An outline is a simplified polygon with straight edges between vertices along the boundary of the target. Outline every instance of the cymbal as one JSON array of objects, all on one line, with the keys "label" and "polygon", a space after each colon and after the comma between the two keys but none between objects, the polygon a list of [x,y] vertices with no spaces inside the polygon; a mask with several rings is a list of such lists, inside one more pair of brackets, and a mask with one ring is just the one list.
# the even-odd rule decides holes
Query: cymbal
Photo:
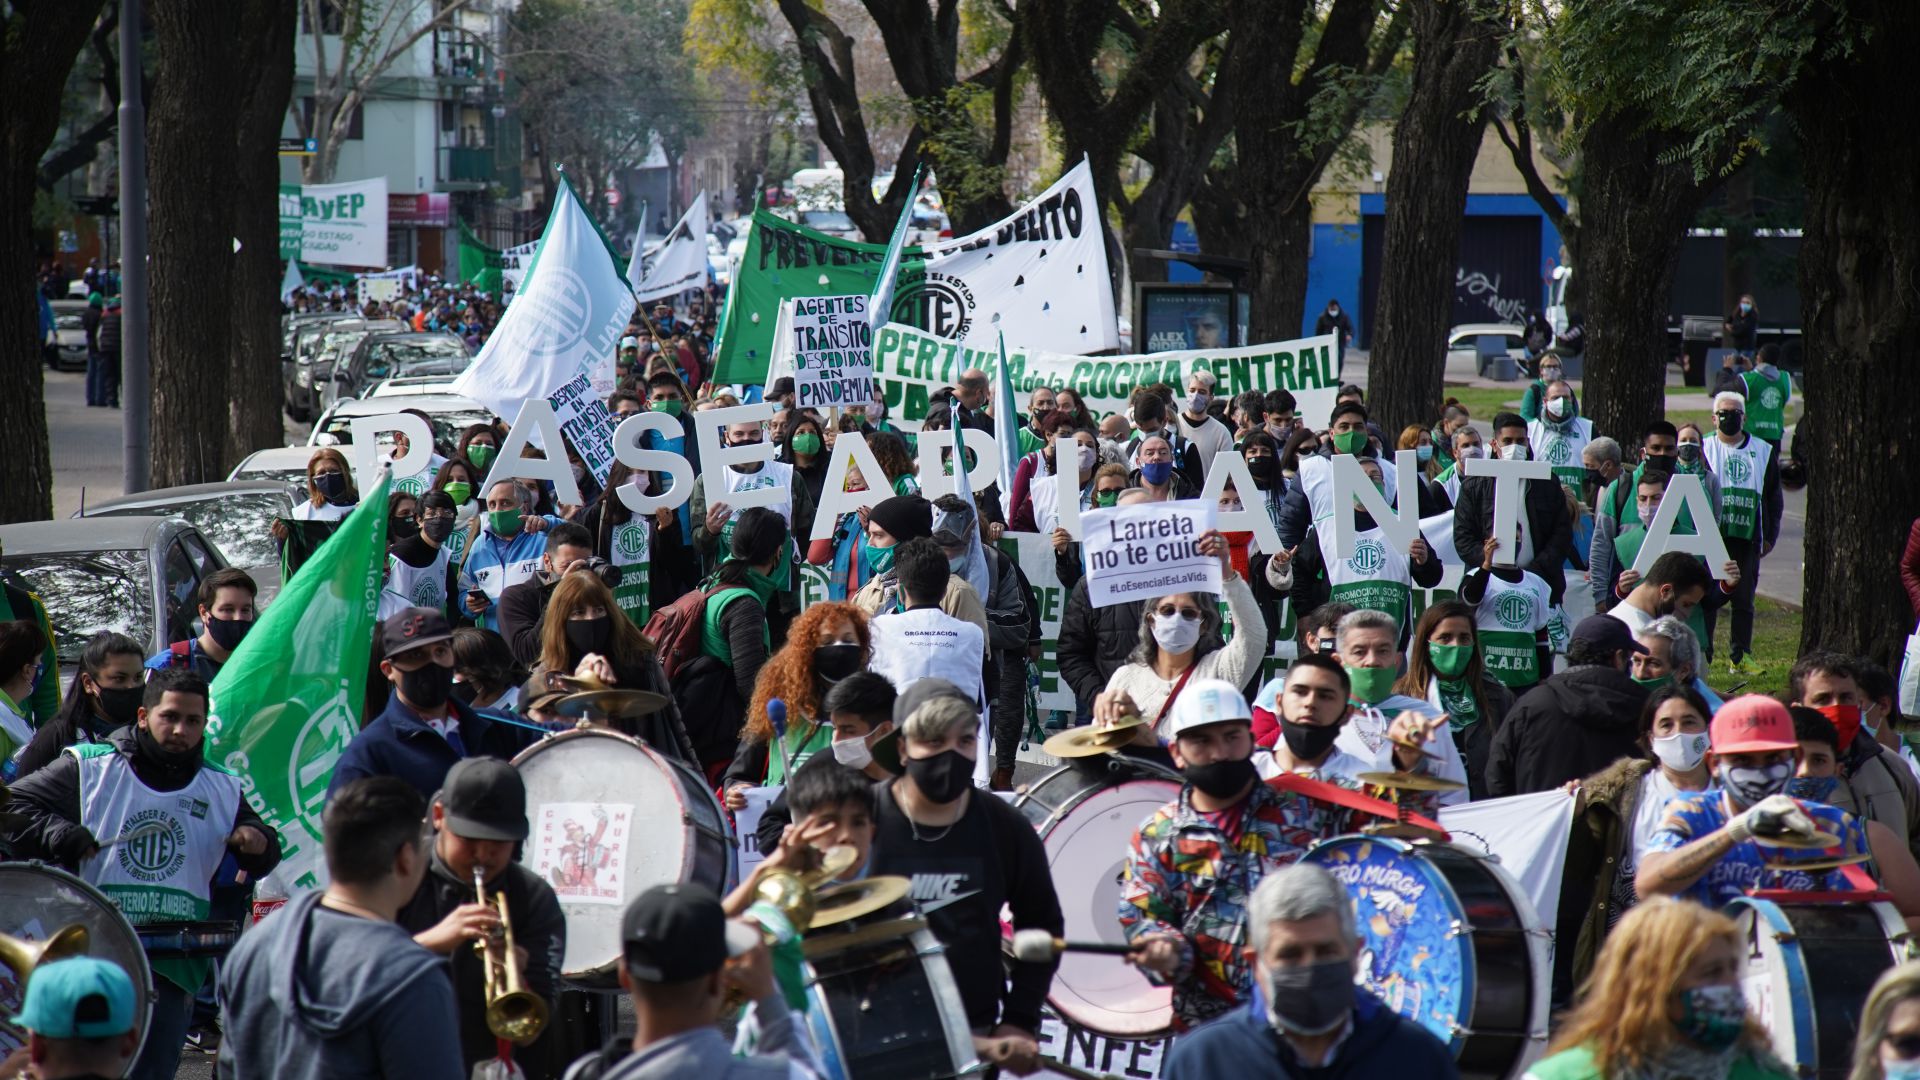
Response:
[{"label": "cymbal", "polygon": [[665,695],[647,691],[611,689],[596,689],[571,693],[555,701],[548,707],[551,712],[567,717],[599,716],[609,718],[630,718],[650,715],[664,710],[670,701]]},{"label": "cymbal", "polygon": [[1414,773],[1377,771],[1360,773],[1354,778],[1364,783],[1388,789],[1440,792],[1458,791],[1466,788],[1465,784],[1437,777]]},{"label": "cymbal", "polygon": [[1870,861],[1871,855],[1867,853],[1819,858],[1777,860],[1764,863],[1766,870],[1785,872],[1819,872]]},{"label": "cymbal", "polygon": [[896,876],[879,876],[834,886],[817,892],[815,898],[815,914],[809,932],[817,931],[822,927],[855,919],[881,910],[906,897],[911,885],[910,878]]},{"label": "cymbal", "polygon": [[1132,741],[1134,730],[1144,725],[1144,720],[1130,719],[1106,728],[1079,726],[1052,735],[1043,744],[1042,751],[1054,757],[1071,758],[1092,756],[1111,752]]},{"label": "cymbal", "polygon": [[1761,846],[1791,850],[1818,850],[1832,847],[1838,844],[1840,838],[1834,834],[1816,831],[1810,838],[1790,834],[1782,834],[1775,836],[1764,836],[1756,834],[1752,837],[1753,841]]},{"label": "cymbal", "polygon": [[1425,744],[1397,738],[1391,738],[1387,740],[1395,746],[1415,751],[1428,760],[1440,760],[1439,756],[1424,749]]},{"label": "cymbal", "polygon": [[859,858],[857,849],[850,845],[835,845],[822,852],[820,865],[812,870],[797,875],[805,886],[810,889],[819,890],[854,866]]}]

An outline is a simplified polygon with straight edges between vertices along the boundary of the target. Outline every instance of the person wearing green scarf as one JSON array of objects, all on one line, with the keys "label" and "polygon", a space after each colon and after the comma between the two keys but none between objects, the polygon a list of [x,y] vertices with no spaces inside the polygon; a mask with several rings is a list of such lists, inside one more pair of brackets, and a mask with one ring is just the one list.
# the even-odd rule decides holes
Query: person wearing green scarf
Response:
[{"label": "person wearing green scarf", "polygon": [[702,652],[731,669],[734,691],[716,703],[718,715],[713,724],[725,730],[739,730],[758,675],[770,652],[768,616],[776,593],[786,586],[773,575],[782,562],[790,542],[787,524],[778,511],[763,506],[745,509],[733,523],[729,555],[708,582],[702,629]]},{"label": "person wearing green scarf", "polygon": [[1399,694],[1421,699],[1446,714],[1453,743],[1465,763],[1471,798],[1485,799],[1484,775],[1495,732],[1514,702],[1515,695],[1486,669],[1478,639],[1475,607],[1459,599],[1447,599],[1427,607],[1416,626],[1409,652],[1408,669],[1394,687]]},{"label": "person wearing green scarf", "polygon": [[35,730],[51,721],[60,710],[58,659],[54,649],[52,628],[44,607],[34,594],[11,583],[0,585],[0,622],[21,621],[35,624],[41,632],[42,646],[40,653],[43,674],[23,698],[16,699],[20,713]]},{"label": "person wearing green scarf", "polygon": [[1391,615],[1364,607],[1342,617],[1336,628],[1336,655],[1349,677],[1353,716],[1342,730],[1337,745],[1362,759],[1376,759],[1393,721],[1406,712],[1424,720],[1427,739],[1423,748],[1439,760],[1429,760],[1427,769],[1437,777],[1464,785],[1462,789],[1443,793],[1439,802],[1444,806],[1466,801],[1468,776],[1464,763],[1453,739],[1438,737],[1447,730],[1442,710],[1426,701],[1394,690],[1402,658],[1399,625]]}]

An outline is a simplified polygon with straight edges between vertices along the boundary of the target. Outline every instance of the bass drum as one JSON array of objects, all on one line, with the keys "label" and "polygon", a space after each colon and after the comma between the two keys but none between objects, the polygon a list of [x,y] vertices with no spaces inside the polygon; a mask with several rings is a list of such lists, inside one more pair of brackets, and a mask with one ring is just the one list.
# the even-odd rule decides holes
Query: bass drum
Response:
[{"label": "bass drum", "polygon": [[659,884],[698,883],[723,896],[737,883],[736,852],[727,818],[702,775],[680,761],[657,752],[641,740],[603,729],[577,729],[555,735],[520,753],[513,762],[526,784],[530,830],[522,862],[554,888],[568,926],[561,976],[582,989],[617,989],[617,963],[621,954],[620,919],[627,903],[646,889]]},{"label": "bass drum", "polygon": [[[1161,807],[1177,799],[1183,782],[1178,774],[1160,765],[1118,755],[1072,760],[1026,788],[1013,802],[1039,831],[1064,913],[1066,940],[1125,944],[1117,915],[1125,861],[1135,830]],[[1170,987],[1155,986],[1121,956],[1069,952],[1063,953],[1047,999],[1062,1019],[1103,1036],[1131,1041],[1164,1038],[1174,1027]]]},{"label": "bass drum", "polygon": [[1745,944],[1742,983],[1750,1009],[1770,1031],[1775,1052],[1802,1077],[1846,1078],[1851,1072],[1854,1042],[1864,1004],[1874,982],[1888,968],[1909,958],[1911,944],[1905,922],[1893,905],[1885,901],[1844,903],[1783,903],[1752,896],[1733,899],[1723,911],[1740,926]]},{"label": "bass drum", "polygon": [[[40,941],[76,922],[87,927],[89,938],[88,955],[115,962],[127,972],[134,987],[136,1023],[144,1042],[155,991],[150,968],[135,930],[111,901],[93,887],[61,869],[37,862],[0,863],[0,932],[29,942]],[[20,1012],[25,979],[0,962],[0,1057],[24,1044],[20,1033],[6,1021]]]},{"label": "bass drum", "polygon": [[1303,858],[1324,867],[1343,883],[1353,900],[1362,954],[1358,981],[1402,1016],[1418,1022],[1451,1047],[1461,1076],[1495,1079],[1519,1076],[1544,1050],[1547,1037],[1551,962],[1550,944],[1531,902],[1515,880],[1493,859],[1452,843],[1343,835],[1315,845]]}]

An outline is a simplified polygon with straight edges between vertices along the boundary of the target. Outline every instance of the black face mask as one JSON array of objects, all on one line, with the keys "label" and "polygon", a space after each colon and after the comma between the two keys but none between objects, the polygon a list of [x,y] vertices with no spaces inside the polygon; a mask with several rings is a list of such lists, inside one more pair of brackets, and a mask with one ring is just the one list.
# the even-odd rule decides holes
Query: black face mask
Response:
[{"label": "black face mask", "polygon": [[1589,490],[1596,490],[1604,484],[1604,480],[1602,475],[1599,470],[1591,469],[1584,470],[1585,478],[1585,482]]},{"label": "black face mask", "polygon": [[448,701],[452,685],[453,669],[430,661],[418,669],[400,672],[399,691],[409,705],[422,709],[438,709]]},{"label": "black face mask", "polygon": [[420,531],[420,525],[416,519],[404,517],[389,518],[389,541],[401,541],[411,539],[418,535]]},{"label": "black face mask", "polygon": [[1678,461],[1677,455],[1671,454],[1645,454],[1643,460],[1646,466],[1671,472],[1677,467]]},{"label": "black face mask", "polygon": [[477,687],[471,681],[452,682],[449,693],[451,697],[463,704],[471,705],[477,694]]},{"label": "black face mask", "polygon": [[581,657],[591,653],[605,654],[611,634],[611,617],[603,616],[598,618],[568,620],[565,625],[566,636],[570,647]]},{"label": "black face mask", "polygon": [[1250,759],[1222,760],[1203,765],[1187,765],[1182,771],[1183,777],[1198,790],[1214,798],[1220,799],[1229,798],[1241,793],[1258,775],[1255,767]]},{"label": "black face mask", "polygon": [[137,710],[143,705],[145,687],[112,688],[95,686],[99,713],[104,715],[107,730],[134,723],[137,718]]},{"label": "black face mask", "polygon": [[436,544],[445,542],[453,533],[455,526],[455,519],[447,517],[428,519],[421,526],[421,532],[430,541]]},{"label": "black face mask", "polygon": [[168,750],[157,741],[145,727],[136,727],[135,732],[136,747],[140,756],[147,762],[165,773],[177,775],[192,772],[204,759],[204,745],[197,745],[190,750],[180,751]]},{"label": "black face mask", "polygon": [[346,494],[348,488],[347,477],[342,473],[320,473],[313,476],[313,486],[328,502],[335,502]]},{"label": "black face mask", "polygon": [[860,670],[862,666],[861,647],[856,643],[835,643],[816,647],[813,652],[813,665],[816,674],[830,682],[837,682]]},{"label": "black face mask", "polygon": [[926,758],[903,758],[906,773],[923,796],[937,804],[951,803],[961,797],[971,785],[974,762],[955,750],[950,749]]},{"label": "black face mask", "polygon": [[1326,725],[1317,725],[1283,719],[1279,721],[1282,735],[1288,750],[1295,758],[1304,761],[1315,761],[1335,743],[1341,729],[1340,724]]},{"label": "black face mask", "polygon": [[1247,459],[1247,465],[1248,469],[1257,486],[1264,490],[1271,486],[1277,469],[1277,458],[1263,456]]},{"label": "black face mask", "polygon": [[204,618],[205,627],[209,635],[219,647],[231,653],[240,643],[253,625],[253,620],[229,619],[220,619],[209,615]]}]

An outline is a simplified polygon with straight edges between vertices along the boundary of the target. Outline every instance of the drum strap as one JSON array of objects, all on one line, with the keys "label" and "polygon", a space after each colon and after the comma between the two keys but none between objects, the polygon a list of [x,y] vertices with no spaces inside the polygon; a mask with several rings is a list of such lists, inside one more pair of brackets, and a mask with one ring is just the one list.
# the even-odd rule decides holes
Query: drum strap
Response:
[{"label": "drum strap", "polygon": [[[1390,821],[1399,821],[1400,813],[1392,803],[1337,785],[1291,773],[1283,773],[1266,781],[1271,787],[1331,804],[1370,813]],[[1448,836],[1446,829],[1436,821],[1410,812],[1405,815],[1408,823],[1439,832],[1444,837]]]}]

